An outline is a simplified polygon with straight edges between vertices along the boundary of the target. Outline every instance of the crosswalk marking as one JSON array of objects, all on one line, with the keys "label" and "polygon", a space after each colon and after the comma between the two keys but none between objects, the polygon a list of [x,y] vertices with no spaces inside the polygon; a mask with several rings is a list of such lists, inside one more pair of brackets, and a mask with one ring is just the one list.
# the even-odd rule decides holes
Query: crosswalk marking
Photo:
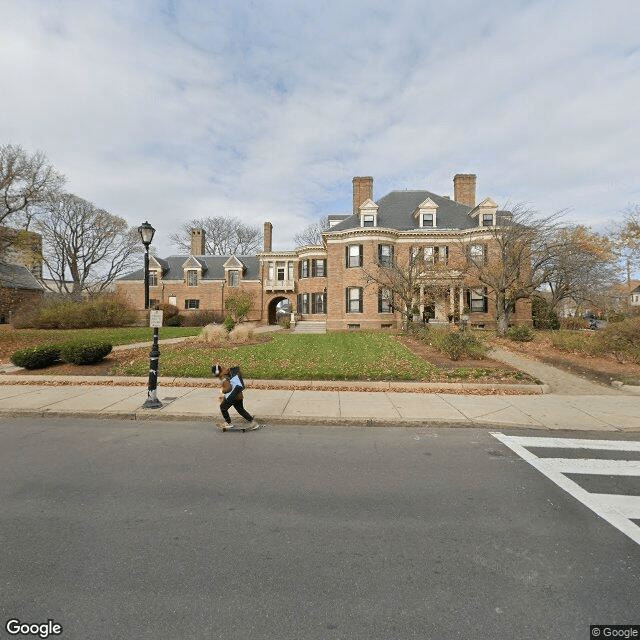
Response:
[{"label": "crosswalk marking", "polygon": [[546,457],[538,457],[528,449],[539,447],[543,448],[574,449],[586,450],[584,455],[588,455],[588,450],[627,451],[640,451],[640,442],[574,439],[565,438],[508,436],[501,433],[492,433],[492,435],[539,471],[637,543],[640,544],[640,527],[631,520],[640,519],[640,496],[590,493],[565,475],[573,473],[615,476],[640,477],[640,462],[629,460],[606,460],[585,458],[577,459]]}]

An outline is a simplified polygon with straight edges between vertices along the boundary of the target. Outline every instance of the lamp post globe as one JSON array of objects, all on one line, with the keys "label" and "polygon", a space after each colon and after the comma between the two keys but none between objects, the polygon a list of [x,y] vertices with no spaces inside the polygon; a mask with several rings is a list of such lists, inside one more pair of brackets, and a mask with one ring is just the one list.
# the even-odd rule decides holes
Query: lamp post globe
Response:
[{"label": "lamp post globe", "polygon": [[147,251],[153,239],[154,233],[155,235],[155,230],[151,224],[146,220],[143,224],[138,227],[138,232],[141,238],[142,242],[145,247]]}]

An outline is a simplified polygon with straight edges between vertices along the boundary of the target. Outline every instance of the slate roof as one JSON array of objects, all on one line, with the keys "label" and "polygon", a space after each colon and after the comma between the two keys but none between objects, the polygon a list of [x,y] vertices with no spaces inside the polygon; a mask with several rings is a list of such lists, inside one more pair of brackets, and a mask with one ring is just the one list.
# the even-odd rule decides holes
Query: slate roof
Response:
[{"label": "slate roof", "polygon": [[[473,208],[425,190],[413,191],[393,191],[378,200],[377,228],[389,228],[399,230],[434,231],[440,229],[468,229],[477,227],[477,220],[468,215]],[[437,213],[437,228],[421,229],[417,219],[412,216],[421,203],[429,198],[438,206]],[[345,220],[332,227],[325,233],[360,228],[360,215],[352,214]]]},{"label": "slate roof", "polygon": [[0,286],[8,288],[15,288],[23,290],[31,290],[42,291],[43,287],[39,284],[31,272],[25,267],[21,265],[9,264],[0,262]]},{"label": "slate roof", "polygon": [[[204,267],[201,280],[225,280],[225,274],[224,265],[231,256],[218,256],[208,255],[200,256],[178,255],[165,258],[152,257],[163,267],[162,280],[181,280],[185,278],[184,270],[182,265],[191,257],[195,258]],[[259,280],[259,258],[255,256],[235,256],[246,268],[242,276],[243,280]],[[144,279],[144,269],[141,268],[120,278],[119,280],[136,280],[140,281]]]}]

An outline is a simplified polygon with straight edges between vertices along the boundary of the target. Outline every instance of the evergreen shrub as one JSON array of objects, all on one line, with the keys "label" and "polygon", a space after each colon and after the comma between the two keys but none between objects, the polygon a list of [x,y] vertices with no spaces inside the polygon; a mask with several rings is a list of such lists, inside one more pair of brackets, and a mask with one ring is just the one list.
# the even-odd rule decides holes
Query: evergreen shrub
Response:
[{"label": "evergreen shrub", "polygon": [[61,344],[59,348],[60,359],[68,363],[79,365],[87,365],[99,362],[112,351],[112,345],[108,342],[101,340],[92,340],[90,341],[71,341]]},{"label": "evergreen shrub", "polygon": [[54,344],[45,344],[32,347],[24,348],[15,352],[10,356],[10,360],[14,365],[28,369],[38,369],[47,367],[54,363],[60,359],[60,345]]}]

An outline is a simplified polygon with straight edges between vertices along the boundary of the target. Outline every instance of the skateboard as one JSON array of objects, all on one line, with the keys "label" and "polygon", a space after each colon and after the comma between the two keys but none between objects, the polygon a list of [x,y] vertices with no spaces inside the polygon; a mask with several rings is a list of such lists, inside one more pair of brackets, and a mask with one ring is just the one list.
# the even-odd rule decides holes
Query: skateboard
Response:
[{"label": "skateboard", "polygon": [[250,431],[257,430],[266,426],[263,424],[259,424],[255,426],[246,425],[246,426],[241,425],[223,426],[218,426],[218,430],[222,432],[240,432],[244,433]]}]

